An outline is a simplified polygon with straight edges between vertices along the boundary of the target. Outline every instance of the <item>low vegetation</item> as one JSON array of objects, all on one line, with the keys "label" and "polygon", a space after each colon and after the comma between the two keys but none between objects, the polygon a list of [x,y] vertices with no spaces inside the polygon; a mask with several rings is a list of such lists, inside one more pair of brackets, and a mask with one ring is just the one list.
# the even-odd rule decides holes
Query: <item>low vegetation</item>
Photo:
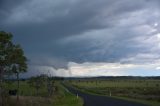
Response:
[{"label": "low vegetation", "polygon": [[149,104],[153,105],[157,104],[160,105],[160,80],[150,79],[131,79],[133,80],[125,79],[112,79],[98,80],[94,79],[90,80],[86,80],[82,79],[83,80],[74,80],[68,81],[71,85],[77,88],[86,92],[100,95],[104,95],[108,96],[117,97],[123,99],[132,100],[145,103],[145,104]]},{"label": "low vegetation", "polygon": [[[30,85],[29,80],[25,80],[27,81],[20,81],[19,95],[20,95],[18,103],[16,100],[16,96],[10,96],[7,94],[6,93],[5,106],[82,106],[83,104],[83,100],[81,98],[77,98],[76,96],[72,94],[67,90],[60,84],[60,81],[55,81],[54,84],[54,91],[52,95],[48,95],[47,87],[48,86],[44,84],[44,85],[39,87],[38,94],[37,92],[37,88],[33,86]],[[6,92],[7,91],[16,89],[16,82],[14,81],[9,81],[5,83]]]}]

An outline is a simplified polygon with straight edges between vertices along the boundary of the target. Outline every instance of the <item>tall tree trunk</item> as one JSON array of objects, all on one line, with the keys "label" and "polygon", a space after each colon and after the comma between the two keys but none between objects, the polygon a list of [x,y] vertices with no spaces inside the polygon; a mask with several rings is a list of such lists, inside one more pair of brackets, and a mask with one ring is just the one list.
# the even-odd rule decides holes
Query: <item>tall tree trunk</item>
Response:
[{"label": "tall tree trunk", "polygon": [[19,101],[19,73],[17,71],[17,101]]}]

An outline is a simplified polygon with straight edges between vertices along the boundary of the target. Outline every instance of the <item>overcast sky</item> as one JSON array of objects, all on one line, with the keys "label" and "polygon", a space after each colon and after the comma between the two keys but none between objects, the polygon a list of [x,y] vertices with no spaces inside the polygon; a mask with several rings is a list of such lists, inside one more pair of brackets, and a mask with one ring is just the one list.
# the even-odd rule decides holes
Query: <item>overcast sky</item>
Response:
[{"label": "overcast sky", "polygon": [[21,44],[29,61],[28,62],[28,72],[23,76],[37,75],[44,73],[50,73],[54,76],[120,76],[124,75],[143,76],[160,76],[160,4],[160,0],[89,0],[0,0],[0,30],[12,33],[14,37],[13,39],[15,43]]}]

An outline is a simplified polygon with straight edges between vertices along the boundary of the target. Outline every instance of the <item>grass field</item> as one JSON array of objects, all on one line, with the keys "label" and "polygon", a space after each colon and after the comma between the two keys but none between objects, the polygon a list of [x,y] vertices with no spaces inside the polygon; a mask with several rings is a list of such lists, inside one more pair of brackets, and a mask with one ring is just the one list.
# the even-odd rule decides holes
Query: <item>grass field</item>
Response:
[{"label": "grass field", "polygon": [[160,105],[160,80],[149,80],[151,79],[145,80],[135,80],[123,79],[101,80],[91,79],[93,80],[73,80],[68,82],[71,84],[75,87],[86,92],[87,92],[100,95],[104,95],[108,96],[117,97],[123,99],[132,100],[136,101],[141,102],[152,105]]},{"label": "grass field", "polygon": [[[53,93],[53,95],[49,97],[48,98],[47,93],[46,86],[41,86],[38,92],[38,95],[35,88],[30,86],[27,82],[28,81],[20,81],[20,91],[19,89],[20,98],[18,104],[16,101],[16,96],[10,96],[6,97],[8,98],[5,106],[82,106],[83,104],[83,100],[81,98],[77,98],[77,97],[69,92],[61,85],[59,81],[56,81],[55,86],[57,87],[57,91]],[[17,83],[15,82],[5,83],[5,88],[8,90],[12,90],[17,88]]]},{"label": "grass field", "polygon": [[[22,96],[47,96],[46,94],[47,94],[46,86],[44,86],[40,87],[39,92],[39,94],[37,95],[36,89],[34,87],[28,86],[30,85],[26,82],[28,81],[20,81],[19,95],[20,94]],[[5,85],[7,90],[12,90],[17,89],[17,82],[13,81],[15,82],[6,83],[6,85]]]},{"label": "grass field", "polygon": [[54,105],[52,106],[83,106],[83,100],[81,98],[77,98],[76,96],[72,94],[66,89],[61,85],[59,85],[59,86],[61,90],[59,90],[59,95],[55,96],[54,101],[55,99]]}]

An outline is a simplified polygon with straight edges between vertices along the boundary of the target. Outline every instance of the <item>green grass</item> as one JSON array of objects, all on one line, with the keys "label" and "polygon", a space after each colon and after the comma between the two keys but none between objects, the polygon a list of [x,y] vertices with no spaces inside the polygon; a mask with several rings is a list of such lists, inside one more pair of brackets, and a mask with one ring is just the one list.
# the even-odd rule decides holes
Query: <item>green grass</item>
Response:
[{"label": "green grass", "polygon": [[79,90],[82,92],[87,93],[91,95],[105,96],[112,98],[124,100],[129,101],[135,102],[148,105],[151,106],[160,106],[160,103],[155,101],[149,101],[136,99],[124,97],[112,96],[111,96],[100,94],[93,92],[92,92],[85,90],[82,88],[73,87],[72,85],[69,85],[73,88]]},{"label": "green grass", "polygon": [[101,95],[110,96],[111,93],[112,97],[117,98],[123,99],[131,101],[139,102],[145,104],[147,104],[153,106],[159,106],[160,104],[160,80],[126,80],[120,79],[122,80],[76,80],[68,81],[68,83],[69,83],[73,86],[84,92],[88,92],[86,93]]},{"label": "green grass", "polygon": [[[5,106],[37,106],[83,106],[83,100],[80,98],[77,99],[76,96],[67,91],[60,83],[61,82],[57,81],[55,83],[55,87],[56,85],[57,89],[52,96],[48,97],[47,95],[47,91],[46,86],[42,86],[40,87],[38,95],[35,88],[30,86],[27,82],[28,81],[20,81],[20,90],[19,88],[20,95],[20,99],[18,103],[18,105],[16,101],[16,96],[8,96],[6,101],[6,105]],[[8,90],[12,90],[17,88],[17,82],[13,82],[11,83],[5,83],[5,88]]]},{"label": "green grass", "polygon": [[58,93],[58,97],[57,95],[54,100],[56,100],[54,102],[54,106],[83,106],[83,100],[81,98],[77,98],[76,96],[72,94],[63,86],[59,84],[59,89],[60,89]]},{"label": "green grass", "polygon": [[85,81],[87,80],[83,80],[81,81],[72,81],[72,84],[77,84],[78,82],[78,86],[86,87],[90,87],[88,86],[93,87],[160,87],[160,80],[99,80],[97,81],[93,80]]},{"label": "green grass", "polygon": [[[37,94],[37,93],[35,88],[30,86],[27,82],[28,81],[20,81],[20,82],[19,86],[20,84],[19,89],[19,94],[22,96],[43,96],[47,96],[46,86],[44,86],[40,87],[39,92],[38,90],[38,95]],[[10,90],[17,89],[17,82],[13,81],[15,82],[10,83],[6,83],[5,85],[6,89]]]}]

